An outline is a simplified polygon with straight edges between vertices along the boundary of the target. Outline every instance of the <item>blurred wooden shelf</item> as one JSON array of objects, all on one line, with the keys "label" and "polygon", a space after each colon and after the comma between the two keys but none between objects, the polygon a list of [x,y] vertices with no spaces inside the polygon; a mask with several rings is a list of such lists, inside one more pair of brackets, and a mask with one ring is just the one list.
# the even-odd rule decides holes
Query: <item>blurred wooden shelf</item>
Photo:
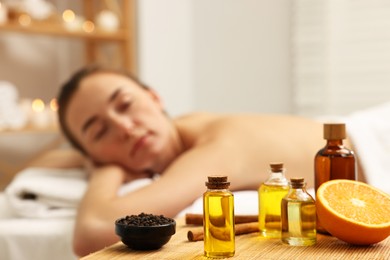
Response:
[{"label": "blurred wooden shelf", "polygon": [[[101,0],[100,2],[95,0],[85,0],[80,1],[83,8],[83,16],[86,20],[93,21],[97,13],[101,10],[97,7],[104,2],[116,7],[118,15],[120,19],[120,29],[110,32],[97,27],[91,32],[87,32],[81,29],[73,30],[69,30],[58,18],[53,21],[36,21],[32,20],[28,25],[22,25],[15,19],[0,25],[0,33],[4,32],[34,35],[42,35],[82,40],[85,45],[85,55],[86,63],[100,63],[112,66],[125,68],[134,74],[137,75],[136,60],[136,41],[135,18],[136,0],[112,0],[108,2]],[[117,48],[116,54],[104,54],[102,50],[102,45],[109,42],[116,44]]]},{"label": "blurred wooden shelf", "polygon": [[9,32],[19,33],[36,34],[53,36],[68,37],[84,39],[96,40],[103,41],[126,41],[128,38],[124,29],[119,29],[114,32],[110,32],[97,29],[90,33],[80,30],[69,30],[61,24],[53,24],[40,22],[35,24],[33,23],[27,26],[23,26],[16,22],[9,22],[4,24],[0,25],[0,31]]},{"label": "blurred wooden shelf", "polygon": [[25,127],[18,129],[1,129],[0,132],[0,136],[6,135],[25,134],[45,134],[60,133],[60,130],[58,126],[52,125],[53,126],[41,127],[25,126]]}]

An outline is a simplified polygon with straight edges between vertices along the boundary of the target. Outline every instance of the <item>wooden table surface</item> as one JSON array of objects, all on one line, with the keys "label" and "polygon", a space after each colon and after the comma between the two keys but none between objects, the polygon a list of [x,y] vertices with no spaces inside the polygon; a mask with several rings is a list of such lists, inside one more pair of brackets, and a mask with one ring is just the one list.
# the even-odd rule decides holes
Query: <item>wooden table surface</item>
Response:
[{"label": "wooden table surface", "polygon": [[[390,237],[383,241],[374,245],[368,246],[354,246],[343,242],[334,237],[317,234],[317,244],[313,246],[301,247],[296,247],[283,244],[279,239],[272,239],[260,237],[259,232],[236,236],[236,249],[235,256],[230,259],[243,259],[247,260],[254,259],[325,259],[390,259]],[[111,246],[82,258],[82,260],[129,259],[207,259],[203,254],[203,241],[191,242],[187,241],[187,232],[194,226],[186,226],[181,218],[177,223],[176,233],[167,244],[158,250],[150,251],[136,251],[129,248],[121,242],[119,242]]]}]

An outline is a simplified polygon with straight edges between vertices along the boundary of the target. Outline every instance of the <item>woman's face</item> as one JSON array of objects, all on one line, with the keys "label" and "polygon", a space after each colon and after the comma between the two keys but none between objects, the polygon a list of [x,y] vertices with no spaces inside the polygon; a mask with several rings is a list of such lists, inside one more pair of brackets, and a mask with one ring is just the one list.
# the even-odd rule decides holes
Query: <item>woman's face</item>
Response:
[{"label": "woman's face", "polygon": [[96,163],[116,163],[135,173],[148,171],[159,172],[163,170],[169,159],[175,152],[173,125],[164,113],[159,97],[152,91],[144,89],[128,78],[122,75],[111,73],[101,72],[90,75],[82,80],[79,87],[70,101],[66,114],[65,119],[70,131]]}]

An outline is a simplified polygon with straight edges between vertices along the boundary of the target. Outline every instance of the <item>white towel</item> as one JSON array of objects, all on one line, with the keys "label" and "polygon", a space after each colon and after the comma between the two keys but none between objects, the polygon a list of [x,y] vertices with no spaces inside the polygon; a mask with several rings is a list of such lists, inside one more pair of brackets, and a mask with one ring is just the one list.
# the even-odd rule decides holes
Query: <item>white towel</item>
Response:
[{"label": "white towel", "polygon": [[[241,191],[233,191],[234,197],[234,211],[236,215],[258,215],[258,190],[243,190]],[[184,214],[190,213],[199,214],[203,214],[203,197],[201,196],[195,200],[192,204],[178,213],[176,217],[182,217],[186,215]]]},{"label": "white towel", "polygon": [[[78,168],[67,169],[45,168],[26,168],[17,174],[15,178],[5,190],[5,196],[8,206],[12,211],[13,215],[21,217],[40,218],[67,217],[71,217],[76,215],[77,207],[85,192],[88,184],[86,171]],[[148,178],[135,180],[131,182],[123,184],[118,192],[118,196],[122,196],[152,183],[159,176],[156,176],[152,179]]]},{"label": "white towel", "polygon": [[352,141],[359,155],[360,162],[364,171],[368,183],[390,194],[390,180],[389,165],[388,163],[390,159],[390,102],[388,102],[383,104],[360,111],[354,113],[347,117],[346,121],[348,134]]},{"label": "white towel", "polygon": [[17,174],[15,178],[5,190],[5,194],[10,208],[16,216],[38,218],[61,217],[75,216],[77,206],[87,188],[86,173],[83,169],[60,169],[38,168],[27,168]]},{"label": "white towel", "polygon": [[336,116],[330,115],[318,117],[316,119],[324,123],[327,122],[342,122],[346,123],[346,129],[349,137],[353,143],[355,152],[358,154],[358,159],[363,169],[367,183],[389,194],[390,194],[390,178],[388,162],[390,159],[390,102],[386,102],[378,105],[357,111],[345,116]]}]

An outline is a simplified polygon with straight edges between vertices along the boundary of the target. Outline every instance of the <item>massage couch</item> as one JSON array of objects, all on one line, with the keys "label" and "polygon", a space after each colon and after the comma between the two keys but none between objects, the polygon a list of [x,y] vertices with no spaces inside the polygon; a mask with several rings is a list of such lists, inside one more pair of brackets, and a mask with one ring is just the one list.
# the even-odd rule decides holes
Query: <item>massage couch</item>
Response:
[{"label": "massage couch", "polygon": [[[77,259],[72,250],[72,236],[77,204],[86,188],[87,182],[85,172],[81,169],[66,169],[27,168],[18,173],[18,174],[4,192],[0,192],[0,259],[14,259],[18,260],[31,259],[38,259],[43,260],[47,259],[66,260]],[[341,118],[347,125],[348,136],[353,140],[354,147],[359,153],[360,163],[365,172],[366,182],[390,194],[390,178],[388,162],[390,158],[390,102],[375,107],[354,113],[345,117]],[[235,193],[235,214],[258,214],[258,202],[257,191],[240,191]],[[142,179],[123,186],[118,195],[122,195],[149,184],[153,179]],[[202,213],[202,199],[200,198],[190,206],[179,213],[178,218],[186,213]],[[330,117],[325,117],[320,120],[328,121]]]},{"label": "massage couch", "polygon": [[[78,169],[62,169],[28,168],[21,172],[0,196],[0,259],[14,259],[18,260],[37,259],[43,260],[50,259],[69,260],[78,258],[72,253],[72,241],[74,221],[77,204],[86,188],[87,183],[84,170]],[[258,214],[257,191],[240,191],[235,193],[235,210],[237,214]],[[125,194],[151,183],[153,179],[140,179],[124,185],[119,192],[119,196]],[[179,213],[176,217],[182,217],[187,213],[202,213],[202,198],[199,198],[190,206]]]}]

